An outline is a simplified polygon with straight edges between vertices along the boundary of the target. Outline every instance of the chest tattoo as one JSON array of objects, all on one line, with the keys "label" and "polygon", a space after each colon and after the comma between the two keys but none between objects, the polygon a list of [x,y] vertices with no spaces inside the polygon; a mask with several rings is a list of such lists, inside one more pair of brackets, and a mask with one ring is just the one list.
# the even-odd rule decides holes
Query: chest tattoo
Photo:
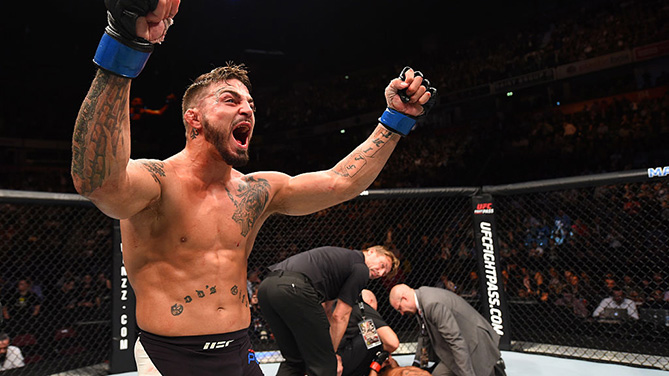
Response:
[{"label": "chest tattoo", "polygon": [[226,187],[228,196],[236,208],[232,218],[235,222],[239,224],[241,228],[241,236],[247,236],[257,220],[263,212],[268,202],[270,185],[266,179],[250,177],[246,177],[239,185],[236,190],[232,191]]}]

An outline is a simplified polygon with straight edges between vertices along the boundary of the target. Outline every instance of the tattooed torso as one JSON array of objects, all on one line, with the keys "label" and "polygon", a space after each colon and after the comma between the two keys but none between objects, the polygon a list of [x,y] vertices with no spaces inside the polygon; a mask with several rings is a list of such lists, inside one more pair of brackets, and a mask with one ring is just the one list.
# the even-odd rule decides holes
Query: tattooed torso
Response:
[{"label": "tattooed torso", "polygon": [[127,220],[121,220],[125,265],[138,298],[138,325],[144,330],[161,335],[192,335],[229,332],[246,328],[250,324],[249,298],[246,286],[247,259],[259,228],[266,217],[267,206],[272,194],[271,180],[262,176],[246,176],[239,174],[228,182],[203,186],[200,180],[184,177],[169,160],[164,162],[156,161],[140,161],[141,166],[162,188],[162,197],[147,209]]}]

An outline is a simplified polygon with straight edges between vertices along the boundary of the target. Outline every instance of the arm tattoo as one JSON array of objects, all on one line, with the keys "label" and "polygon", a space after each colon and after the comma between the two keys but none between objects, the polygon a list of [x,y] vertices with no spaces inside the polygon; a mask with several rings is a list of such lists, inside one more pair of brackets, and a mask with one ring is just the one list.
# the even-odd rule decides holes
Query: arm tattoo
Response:
[{"label": "arm tattoo", "polygon": [[232,218],[236,222],[241,226],[241,235],[246,236],[253,227],[256,221],[264,211],[269,198],[269,194],[270,184],[266,179],[250,177],[246,177],[239,185],[235,192],[231,192],[230,189],[226,188],[228,196],[236,208]]},{"label": "arm tattoo", "polygon": [[354,154],[348,158],[346,162],[337,169],[333,170],[336,174],[344,177],[352,177],[356,175],[366,164],[367,160],[363,154]]},{"label": "arm tattoo", "polygon": [[82,194],[89,194],[102,185],[104,181],[109,175],[113,159],[117,154],[126,141],[122,131],[123,125],[128,121],[128,112],[121,107],[127,103],[127,87],[129,80],[99,70],[81,107],[74,127],[72,149],[73,153],[72,164],[72,174],[81,180]]},{"label": "arm tattoo", "polygon": [[381,130],[374,134],[371,140],[371,144],[358,153],[352,154],[344,161],[343,161],[333,170],[335,174],[345,177],[353,177],[361,170],[362,170],[367,163],[367,158],[373,158],[376,153],[387,144],[387,141],[392,137],[393,133],[387,130]]},{"label": "arm tattoo", "polygon": [[151,174],[155,182],[161,184],[160,177],[165,177],[164,166],[164,162],[150,161],[145,161],[141,163],[145,169]]}]

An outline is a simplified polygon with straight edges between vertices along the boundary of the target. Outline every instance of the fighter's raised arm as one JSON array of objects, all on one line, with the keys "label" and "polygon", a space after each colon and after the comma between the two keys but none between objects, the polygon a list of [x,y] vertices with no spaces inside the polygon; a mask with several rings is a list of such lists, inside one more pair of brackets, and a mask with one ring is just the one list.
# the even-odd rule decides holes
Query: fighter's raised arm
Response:
[{"label": "fighter's raised arm", "polygon": [[[179,8],[180,0],[105,0],[108,23],[93,60],[99,68],[78,115],[73,134],[72,178],[77,191],[90,199],[105,214],[119,219],[123,245],[123,262],[135,295],[137,325],[140,329],[134,348],[138,375],[183,375],[195,369],[202,376],[228,374],[261,375],[247,330],[251,322],[248,296],[242,287],[247,283],[248,258],[264,220],[272,213],[307,214],[353,198],[370,185],[380,172],[401,136],[409,132],[419,116],[424,115],[433,101],[434,91],[419,73],[408,68],[384,90],[388,107],[371,136],[331,169],[292,177],[280,172],[243,173],[237,170],[249,161],[249,149],[256,122],[251,82],[245,64],[228,63],[196,77],[184,92],[181,106],[186,146],[165,160],[131,160],[130,95],[131,81],[139,75],[157,43],[161,43]],[[339,299],[351,305],[364,283],[397,268],[393,253],[379,255],[372,249],[355,253],[343,248],[344,260],[355,259],[355,289],[346,289],[346,296],[327,290],[328,300]],[[318,300],[313,307],[324,325],[319,327],[326,362],[314,362],[334,376],[336,360],[324,312]]]},{"label": "fighter's raised arm", "polygon": [[126,218],[136,213],[160,196],[160,177],[164,175],[162,161],[130,161],[130,143],[129,98],[131,79],[137,77],[151,54],[155,43],[161,43],[178,10],[180,0],[152,0],[132,1],[106,0],[108,23],[93,60],[100,68],[80,109],[75,125],[73,136],[73,154],[71,171],[75,187],[79,193],[90,198],[104,213],[117,218]]},{"label": "fighter's raised arm", "polygon": [[406,136],[416,123],[416,118],[425,115],[434,102],[435,89],[429,86],[429,81],[425,80],[420,72],[407,67],[402,72],[399,78],[392,79],[384,91],[388,107],[379,119],[379,123],[370,137],[329,170],[307,173],[283,180],[278,182],[276,194],[270,206],[270,211],[276,211],[284,214],[297,215],[308,214],[334,205],[353,198],[369,187],[376,178],[389,158],[401,136]]}]

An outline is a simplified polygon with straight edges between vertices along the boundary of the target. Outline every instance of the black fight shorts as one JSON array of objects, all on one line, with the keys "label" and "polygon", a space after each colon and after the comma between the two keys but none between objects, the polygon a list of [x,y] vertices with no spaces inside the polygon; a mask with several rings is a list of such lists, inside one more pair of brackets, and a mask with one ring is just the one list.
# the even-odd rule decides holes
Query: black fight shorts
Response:
[{"label": "black fight shorts", "polygon": [[250,339],[246,329],[238,331],[223,334],[195,336],[165,337],[141,331],[135,346],[135,357],[139,376],[149,375],[176,376],[199,376],[220,375],[243,376],[263,376],[256,355],[251,346]]}]

